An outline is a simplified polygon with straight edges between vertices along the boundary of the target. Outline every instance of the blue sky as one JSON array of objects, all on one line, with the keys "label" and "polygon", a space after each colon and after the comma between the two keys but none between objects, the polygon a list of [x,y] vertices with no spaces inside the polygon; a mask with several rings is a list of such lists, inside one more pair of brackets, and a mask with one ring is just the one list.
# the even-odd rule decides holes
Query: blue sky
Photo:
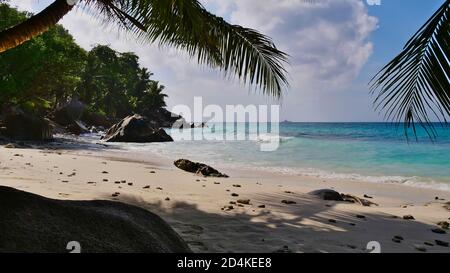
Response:
[{"label": "blue sky", "polygon": [[[226,79],[219,72],[198,65],[184,54],[167,48],[161,49],[153,45],[148,46],[135,43],[132,36],[118,35],[114,29],[106,29],[85,12],[78,10],[73,11],[63,19],[62,23],[82,46],[88,49],[97,43],[108,44],[120,51],[134,51],[140,56],[142,65],[147,66],[166,87],[169,108],[179,104],[193,105],[193,96],[201,96],[205,104],[217,104],[223,106],[227,104],[281,104],[281,118],[296,121],[381,121],[382,117],[374,112],[367,84],[372,75],[384,64],[400,52],[402,47],[408,39],[433,13],[445,0],[381,0],[380,6],[369,6],[365,0],[201,0],[207,9],[227,19],[228,21],[257,29],[274,38],[278,47],[290,54],[291,58],[289,67],[291,86],[279,103],[259,93],[255,93],[235,81]],[[37,12],[50,3],[52,0],[10,0],[21,8]]]}]

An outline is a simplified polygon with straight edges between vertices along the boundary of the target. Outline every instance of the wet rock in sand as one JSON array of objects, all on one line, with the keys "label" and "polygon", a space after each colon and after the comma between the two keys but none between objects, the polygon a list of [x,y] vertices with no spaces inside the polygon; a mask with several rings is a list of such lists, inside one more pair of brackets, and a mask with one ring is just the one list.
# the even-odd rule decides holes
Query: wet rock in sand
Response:
[{"label": "wet rock in sand", "polygon": [[205,164],[197,162],[193,162],[189,160],[185,159],[179,159],[174,162],[174,165],[178,168],[188,172],[194,173],[205,176],[206,177],[221,177],[226,178],[229,176],[228,175],[221,173],[217,170]]},{"label": "wet rock in sand", "polygon": [[405,220],[415,220],[415,218],[411,215],[404,215],[403,218]]},{"label": "wet rock in sand", "polygon": [[267,206],[263,205],[259,205],[258,208],[265,208]]},{"label": "wet rock in sand", "polygon": [[360,214],[356,215],[356,218],[362,219],[366,219],[367,218],[363,215],[358,215]]},{"label": "wet rock in sand", "polygon": [[333,223],[337,223],[337,221],[333,219],[329,219],[328,222]]},{"label": "wet rock in sand", "polygon": [[439,240],[435,240],[436,245],[444,247],[449,247],[449,242],[447,242]]},{"label": "wet rock in sand", "polygon": [[424,245],[429,246],[434,246],[434,244],[429,242],[424,242]]},{"label": "wet rock in sand", "polygon": [[282,200],[281,203],[289,205],[294,204],[298,204],[294,201],[290,200]]},{"label": "wet rock in sand", "polygon": [[440,228],[436,228],[431,230],[433,233],[440,234],[446,234],[446,231]]}]

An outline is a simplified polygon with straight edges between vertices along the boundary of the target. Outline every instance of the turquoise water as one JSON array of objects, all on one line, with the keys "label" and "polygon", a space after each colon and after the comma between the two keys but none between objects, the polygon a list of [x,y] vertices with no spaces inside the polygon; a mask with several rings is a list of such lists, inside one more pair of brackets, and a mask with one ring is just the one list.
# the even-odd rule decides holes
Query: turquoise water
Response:
[{"label": "turquoise water", "polygon": [[276,134],[267,133],[260,128],[258,135],[257,126],[251,125],[215,124],[203,129],[167,130],[176,139],[175,143],[141,144],[127,144],[128,148],[141,151],[149,150],[172,159],[183,157],[215,165],[239,168],[262,169],[285,173],[310,175],[327,178],[335,178],[356,179],[382,183],[399,183],[450,190],[450,128],[437,127],[438,137],[433,143],[422,129],[418,131],[418,141],[407,142],[402,127],[398,128],[394,124],[382,123],[281,123],[279,129],[280,136],[278,149],[269,152],[261,151],[262,144],[277,140]]}]

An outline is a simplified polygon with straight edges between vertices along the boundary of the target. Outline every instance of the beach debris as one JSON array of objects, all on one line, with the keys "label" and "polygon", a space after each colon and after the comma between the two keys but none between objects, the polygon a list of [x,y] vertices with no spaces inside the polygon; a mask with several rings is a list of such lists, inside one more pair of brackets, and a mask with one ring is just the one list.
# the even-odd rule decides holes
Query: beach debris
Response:
[{"label": "beach debris", "polygon": [[347,202],[356,203],[360,204],[362,206],[370,206],[374,205],[377,206],[379,205],[366,199],[360,198],[354,195],[348,194],[341,194],[342,199]]},{"label": "beach debris", "polygon": [[449,247],[449,242],[447,242],[439,240],[435,240],[436,245],[444,247]]},{"label": "beach debris", "polygon": [[188,172],[194,173],[199,175],[203,175],[205,177],[220,177],[225,178],[229,177],[228,175],[221,173],[212,167],[202,163],[194,162],[191,161],[186,159],[179,159],[174,162],[174,165],[178,168]]},{"label": "beach debris", "polygon": [[426,252],[427,250],[425,246],[421,245],[414,245],[414,248],[419,251],[422,252]]},{"label": "beach debris", "polygon": [[445,221],[440,221],[442,222],[438,222],[437,225],[441,227],[443,229],[444,229],[448,230],[450,225],[449,222]]},{"label": "beach debris", "polygon": [[150,187],[151,186],[147,185],[142,188],[144,189],[149,189]]},{"label": "beach debris", "polygon": [[443,229],[439,228],[435,228],[435,229],[430,230],[434,233],[441,234],[446,234],[446,231]]},{"label": "beach debris", "polygon": [[259,205],[258,208],[265,208],[267,207],[263,204],[261,205]]},{"label": "beach debris", "polygon": [[366,219],[366,216],[358,214],[357,213],[356,218],[362,219]]},{"label": "beach debris", "polygon": [[236,197],[238,197],[240,195],[236,193],[232,193],[231,196]]},{"label": "beach debris", "polygon": [[298,204],[294,201],[290,200],[282,200],[281,203],[290,205],[293,204]]},{"label": "beach debris", "polygon": [[238,184],[234,184],[231,186],[239,188],[242,186]]},{"label": "beach debris", "polygon": [[319,189],[321,190],[316,190],[308,193],[308,194],[313,195],[323,200],[332,201],[344,201],[341,195],[341,194],[336,191],[329,189]]},{"label": "beach debris", "polygon": [[411,215],[404,215],[403,218],[405,220],[415,220],[415,218]]},{"label": "beach debris", "polygon": [[242,204],[249,205],[250,203],[250,199],[240,199],[236,201],[238,204]]}]

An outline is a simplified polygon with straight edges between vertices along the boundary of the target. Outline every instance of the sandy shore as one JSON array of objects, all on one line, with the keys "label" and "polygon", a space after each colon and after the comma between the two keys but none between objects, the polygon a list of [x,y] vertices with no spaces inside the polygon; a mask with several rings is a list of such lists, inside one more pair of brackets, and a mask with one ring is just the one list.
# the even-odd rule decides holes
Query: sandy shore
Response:
[{"label": "sandy shore", "polygon": [[[250,172],[217,168],[231,176],[231,178],[203,178],[177,169],[168,161],[155,156],[151,162],[118,150],[82,150],[10,149],[0,148],[0,184],[57,199],[85,200],[100,199],[115,200],[140,206],[160,215],[180,234],[195,252],[367,252],[366,246],[369,241],[379,241],[382,252],[450,252],[450,248],[436,245],[435,240],[450,242],[450,234],[439,234],[432,232],[438,222],[449,221],[450,211],[443,208],[443,204],[450,201],[450,192],[415,188],[401,185],[379,184],[356,181],[325,180],[310,177],[279,175],[261,172]],[[322,188],[331,188],[341,192],[359,196],[370,195],[379,206],[364,207],[354,204],[319,200],[305,193]],[[233,209],[222,209],[238,199],[250,199],[251,204],[242,207],[232,203]],[[282,200],[296,201],[295,205],[282,204]],[[404,220],[403,215],[412,215],[416,220]],[[397,243],[392,240],[394,236],[400,236],[404,239]],[[361,214],[366,218],[357,218]]]}]

